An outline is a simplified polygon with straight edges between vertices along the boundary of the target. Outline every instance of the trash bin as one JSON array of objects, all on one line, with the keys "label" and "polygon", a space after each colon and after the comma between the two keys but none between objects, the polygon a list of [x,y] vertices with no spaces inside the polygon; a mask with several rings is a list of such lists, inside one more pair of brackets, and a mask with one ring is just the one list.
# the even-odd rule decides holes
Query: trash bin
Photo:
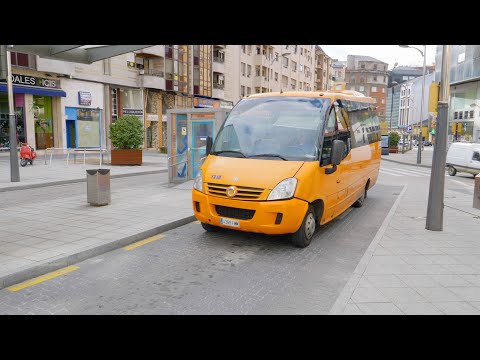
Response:
[{"label": "trash bin", "polygon": [[107,205],[111,202],[110,185],[110,169],[93,169],[89,170],[86,170],[87,174],[87,201],[90,205],[97,206]]}]

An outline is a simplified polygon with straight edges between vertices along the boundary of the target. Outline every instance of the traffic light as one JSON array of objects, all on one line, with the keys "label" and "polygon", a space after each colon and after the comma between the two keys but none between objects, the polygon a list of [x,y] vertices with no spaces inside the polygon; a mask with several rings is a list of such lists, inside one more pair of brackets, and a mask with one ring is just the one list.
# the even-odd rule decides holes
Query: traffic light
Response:
[{"label": "traffic light", "polygon": [[429,92],[428,111],[434,113],[438,113],[438,109],[439,91],[440,85],[436,83],[431,83],[430,85]]}]

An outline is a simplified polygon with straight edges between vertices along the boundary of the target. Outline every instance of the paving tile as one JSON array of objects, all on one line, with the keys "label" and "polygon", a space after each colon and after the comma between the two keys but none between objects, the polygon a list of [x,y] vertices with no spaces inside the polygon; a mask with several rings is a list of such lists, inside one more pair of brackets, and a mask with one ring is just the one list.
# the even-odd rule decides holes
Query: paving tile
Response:
[{"label": "paving tile", "polygon": [[427,300],[412,288],[401,287],[403,288],[379,288],[380,292],[386,297],[394,304],[401,303],[416,303],[427,302]]},{"label": "paving tile", "polygon": [[24,257],[25,259],[35,261],[41,261],[47,259],[52,258],[56,256],[60,255],[60,253],[50,250],[42,250],[40,251],[35,253]]},{"label": "paving tile", "polygon": [[14,242],[16,244],[22,246],[33,246],[36,244],[47,241],[45,240],[47,239],[37,237],[33,237],[32,236],[24,238],[22,240],[18,240]]},{"label": "paving tile", "polygon": [[387,274],[389,275],[367,275],[363,276],[361,280],[366,279],[370,285],[376,287],[376,288],[387,287],[407,287],[407,285],[401,279],[401,275]]},{"label": "paving tile", "polygon": [[440,249],[442,248],[432,247],[415,247],[415,251],[419,254],[424,255],[444,255],[444,252]]},{"label": "paving tile", "polygon": [[387,263],[381,264],[375,263],[377,262],[370,261],[363,275],[384,274],[412,274],[417,272],[413,266],[415,265],[401,264],[391,264]]},{"label": "paving tile", "polygon": [[448,289],[454,293],[463,300],[466,301],[480,301],[480,287],[477,287],[469,286],[467,287],[449,287]]},{"label": "paving tile", "polygon": [[402,255],[401,257],[403,261],[408,264],[431,264],[434,262],[426,256],[424,255]]},{"label": "paving tile", "polygon": [[356,288],[351,297],[351,299],[354,303],[373,302],[389,302],[389,300],[378,290],[372,287],[372,288],[368,287],[370,288]]},{"label": "paving tile", "polygon": [[[427,274],[425,275],[433,274],[449,274],[454,273],[454,271],[446,267],[451,265],[423,264],[417,264],[415,265],[410,265],[416,270],[416,274]],[[456,266],[458,265],[453,265]]]},{"label": "paving tile", "polygon": [[424,302],[422,303],[396,303],[395,305],[406,314],[409,315],[442,315],[443,313],[433,305],[430,303]]},{"label": "paving tile", "polygon": [[435,264],[440,264],[438,265],[449,264],[460,264],[460,263],[455,257],[447,255],[425,255]]},{"label": "paving tile", "polygon": [[367,279],[366,277],[362,277],[359,281],[357,285],[357,288],[365,288],[363,287],[369,288],[374,287]]},{"label": "paving tile", "polygon": [[390,250],[381,246],[377,246],[375,250],[373,255],[378,255],[376,256],[383,255],[393,255],[392,251],[391,253],[391,248]]},{"label": "paving tile", "polygon": [[462,274],[458,276],[460,276],[467,281],[472,285],[476,286],[480,286],[480,275],[466,274]]},{"label": "paving tile", "polygon": [[421,295],[429,302],[443,302],[458,301],[462,301],[462,299],[454,293],[448,289],[443,287],[434,288],[430,287],[416,287],[415,290]]},{"label": "paving tile", "polygon": [[463,274],[480,274],[480,270],[471,265],[457,264],[448,264],[444,265],[441,265],[445,268],[451,273],[460,275]]},{"label": "paving tile", "polygon": [[402,275],[398,275],[401,280],[410,287],[440,287],[440,286],[431,276],[423,274],[400,274]]},{"label": "paving tile", "polygon": [[7,255],[17,257],[22,257],[30,255],[40,251],[42,250],[37,248],[31,247],[22,247],[22,248],[4,253],[4,255]]},{"label": "paving tile", "polygon": [[63,245],[65,243],[55,240],[46,240],[46,241],[33,245],[33,247],[43,250],[55,248],[57,246]]},{"label": "paving tile", "polygon": [[480,302],[476,301],[478,302],[474,302],[471,301],[467,302],[478,310],[480,310]]},{"label": "paving tile", "polygon": [[369,303],[358,303],[357,305],[360,310],[363,314],[370,315],[400,315],[405,314],[398,307],[391,303],[375,303],[371,302]]},{"label": "paving tile", "polygon": [[463,278],[459,275],[451,274],[433,274],[429,276],[443,287],[465,286],[471,286],[471,285],[467,280]]},{"label": "paving tile", "polygon": [[470,304],[466,302],[457,302],[435,302],[433,305],[437,308],[444,313],[448,315],[480,315],[480,310],[476,308]]}]

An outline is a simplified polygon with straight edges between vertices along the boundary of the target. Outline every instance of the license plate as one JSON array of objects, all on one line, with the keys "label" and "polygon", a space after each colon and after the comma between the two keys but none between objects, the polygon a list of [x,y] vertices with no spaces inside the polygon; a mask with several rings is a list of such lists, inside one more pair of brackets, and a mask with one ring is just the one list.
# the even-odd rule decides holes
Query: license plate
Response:
[{"label": "license plate", "polygon": [[240,222],[238,220],[234,220],[221,217],[220,219],[220,223],[224,225],[235,227],[240,227]]}]

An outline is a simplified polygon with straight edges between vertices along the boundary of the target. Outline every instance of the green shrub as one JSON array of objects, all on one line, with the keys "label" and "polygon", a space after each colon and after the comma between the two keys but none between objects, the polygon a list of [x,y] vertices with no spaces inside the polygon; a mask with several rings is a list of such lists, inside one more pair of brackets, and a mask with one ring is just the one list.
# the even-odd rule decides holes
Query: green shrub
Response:
[{"label": "green shrub", "polygon": [[389,147],[397,147],[400,139],[400,135],[396,132],[390,132],[389,135]]},{"label": "green shrub", "polygon": [[110,125],[110,133],[109,138],[111,139],[113,148],[116,149],[140,149],[143,143],[144,137],[144,128],[143,124],[138,117],[131,115],[127,115],[118,118],[115,122]]}]

